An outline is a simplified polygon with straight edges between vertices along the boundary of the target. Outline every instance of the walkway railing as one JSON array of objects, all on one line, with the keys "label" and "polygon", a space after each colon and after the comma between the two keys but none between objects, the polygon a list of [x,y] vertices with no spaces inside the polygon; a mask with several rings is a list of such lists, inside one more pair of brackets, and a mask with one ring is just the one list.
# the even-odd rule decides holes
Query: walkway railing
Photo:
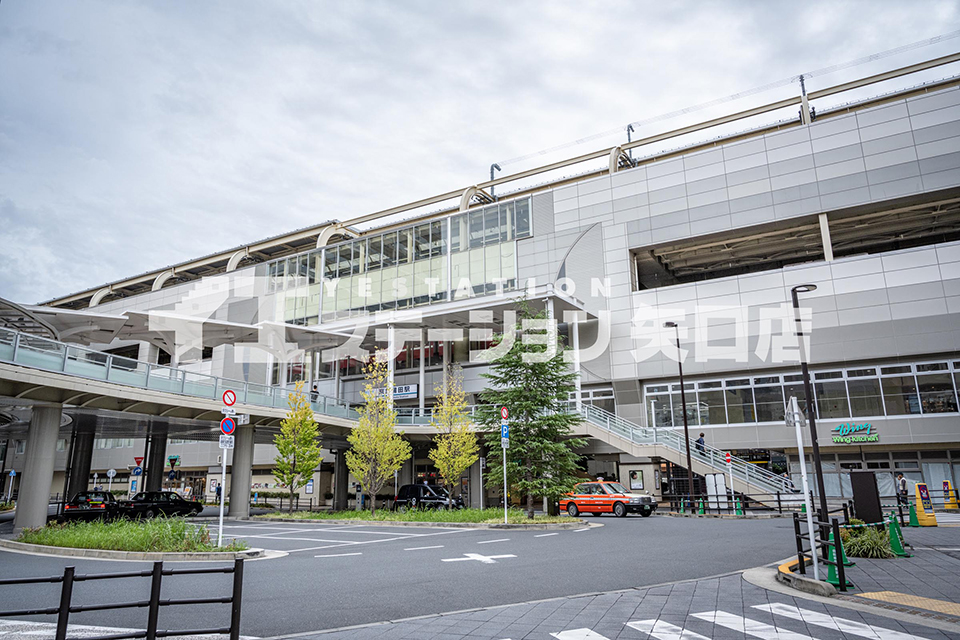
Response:
[{"label": "walkway railing", "polygon": [[[292,391],[284,388],[229,379],[132,359],[0,327],[0,361],[32,368],[67,374],[84,378],[105,381],[132,387],[218,401],[228,388],[236,393],[238,403],[284,409],[288,406],[287,398]],[[356,420],[357,415],[347,402],[336,398],[309,393],[311,407],[319,414]]]}]

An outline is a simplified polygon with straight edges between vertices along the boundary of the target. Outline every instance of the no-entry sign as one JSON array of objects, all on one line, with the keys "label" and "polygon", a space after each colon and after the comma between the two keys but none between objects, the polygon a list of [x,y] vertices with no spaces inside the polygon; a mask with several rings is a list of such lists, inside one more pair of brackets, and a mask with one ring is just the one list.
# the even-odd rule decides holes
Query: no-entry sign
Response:
[{"label": "no-entry sign", "polygon": [[725,461],[728,463],[732,462],[731,461],[731,455],[728,451],[725,455]]},{"label": "no-entry sign", "polygon": [[222,419],[220,425],[221,430],[224,435],[232,435],[236,428],[236,423],[234,418],[228,416]]},{"label": "no-entry sign", "polygon": [[505,406],[501,408],[501,418],[504,420],[508,419],[508,410]]},{"label": "no-entry sign", "polygon": [[236,401],[236,395],[234,391],[228,389],[223,392],[222,396],[222,400],[225,405],[229,406],[233,406]]}]

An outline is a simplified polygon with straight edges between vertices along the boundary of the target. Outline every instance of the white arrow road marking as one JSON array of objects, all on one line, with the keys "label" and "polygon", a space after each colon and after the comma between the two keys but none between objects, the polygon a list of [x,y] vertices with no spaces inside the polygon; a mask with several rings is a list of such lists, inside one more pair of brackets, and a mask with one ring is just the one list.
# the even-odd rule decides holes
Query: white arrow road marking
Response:
[{"label": "white arrow road marking", "polygon": [[583,629],[569,630],[557,633],[551,633],[550,635],[559,640],[609,640],[608,638],[584,627]]},{"label": "white arrow road marking", "polygon": [[495,563],[496,559],[510,558],[514,558],[518,556],[512,554],[504,555],[485,556],[475,553],[468,553],[462,558],[441,559],[444,562],[450,562],[474,560],[487,564],[491,564]]},{"label": "white arrow road marking", "polygon": [[483,544],[494,543],[508,541],[511,539],[495,539],[494,540],[490,540],[480,541],[476,543],[478,544]]},{"label": "white arrow road marking", "polygon": [[647,634],[651,637],[660,640],[710,640],[709,638],[666,622],[658,620],[646,620],[625,623],[627,626]]},{"label": "white arrow road marking", "polygon": [[775,615],[781,615],[810,624],[836,630],[842,633],[877,640],[923,640],[921,637],[906,633],[870,625],[860,622],[831,616],[826,614],[779,603],[754,605],[753,608],[769,612]]},{"label": "white arrow road marking", "polygon": [[696,618],[765,640],[814,640],[811,636],[780,629],[771,625],[721,611],[713,611],[693,614]]},{"label": "white arrow road marking", "polygon": [[357,552],[353,553],[332,554],[324,555],[315,555],[314,558],[332,558],[336,557],[357,556],[362,555],[362,552]]},{"label": "white arrow road marking", "polygon": [[442,548],[445,546],[443,545],[437,545],[433,546],[424,546],[420,547],[408,548],[404,549],[404,551],[411,551],[420,550],[435,549]]}]

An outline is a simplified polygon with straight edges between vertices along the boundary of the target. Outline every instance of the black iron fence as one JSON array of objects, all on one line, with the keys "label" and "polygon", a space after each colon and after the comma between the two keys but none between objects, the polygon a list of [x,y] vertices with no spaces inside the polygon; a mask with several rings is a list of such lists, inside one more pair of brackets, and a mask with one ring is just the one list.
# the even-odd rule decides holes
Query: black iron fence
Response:
[{"label": "black iron fence", "polygon": [[[69,617],[71,613],[137,608],[147,608],[146,628],[142,631],[93,637],[84,635],[84,640],[121,640],[143,638],[150,640],[172,636],[188,635],[228,634],[231,640],[239,640],[243,573],[243,559],[236,559],[232,566],[189,569],[165,569],[162,562],[155,562],[151,570],[100,574],[77,574],[73,566],[66,567],[63,574],[58,576],[14,579],[0,579],[0,586],[22,585],[52,583],[61,585],[59,606],[6,611],[0,611],[0,618],[46,615],[57,616],[56,640],[66,640]],[[151,578],[150,598],[146,600],[108,604],[78,605],[72,604],[74,584],[81,582],[128,578]],[[206,604],[230,604],[230,627],[196,629],[168,630],[157,630],[160,607]],[[220,597],[168,599],[161,599],[161,586],[164,576],[196,575],[197,574],[233,574],[232,595]]]},{"label": "black iron fence", "polygon": [[[839,591],[846,592],[849,587],[845,576],[844,557],[840,532],[840,524],[838,518],[833,518],[828,522],[817,517],[813,523],[814,529],[804,534],[801,529],[801,515],[794,512],[793,517],[797,550],[798,566],[799,573],[806,574],[806,561],[822,550],[822,557],[819,558],[819,562],[836,571],[836,585]],[[828,531],[832,533],[831,539],[825,539],[816,535],[817,528],[821,531]],[[832,548],[833,560],[829,559],[829,552]]]},{"label": "black iron fence", "polygon": [[[803,493],[778,491],[771,493],[732,494],[713,496],[706,493],[683,494],[663,494],[662,501],[668,503],[670,510],[680,513],[742,515],[767,513],[788,514],[792,512],[803,512],[805,505]],[[845,513],[845,521],[852,509],[852,501],[846,498],[828,497],[828,507],[832,506],[831,513]],[[816,504],[811,496],[811,504]]]}]

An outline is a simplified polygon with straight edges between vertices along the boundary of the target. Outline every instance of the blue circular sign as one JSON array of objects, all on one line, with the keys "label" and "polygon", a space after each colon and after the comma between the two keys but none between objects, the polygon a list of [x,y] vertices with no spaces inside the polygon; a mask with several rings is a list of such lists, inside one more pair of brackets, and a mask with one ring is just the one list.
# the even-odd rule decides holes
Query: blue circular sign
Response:
[{"label": "blue circular sign", "polygon": [[234,418],[227,416],[229,417],[224,417],[221,421],[220,426],[222,433],[226,435],[232,435],[236,428],[236,424]]},{"label": "blue circular sign", "polygon": [[142,468],[139,466],[135,466],[131,472],[133,476],[138,476],[142,475]]}]

